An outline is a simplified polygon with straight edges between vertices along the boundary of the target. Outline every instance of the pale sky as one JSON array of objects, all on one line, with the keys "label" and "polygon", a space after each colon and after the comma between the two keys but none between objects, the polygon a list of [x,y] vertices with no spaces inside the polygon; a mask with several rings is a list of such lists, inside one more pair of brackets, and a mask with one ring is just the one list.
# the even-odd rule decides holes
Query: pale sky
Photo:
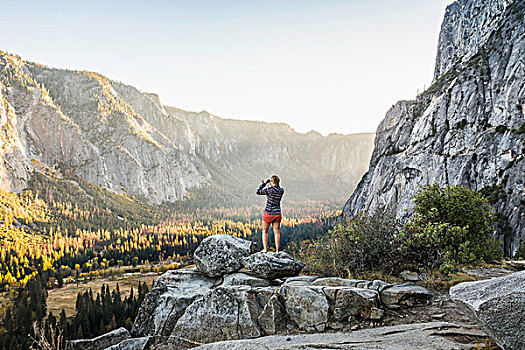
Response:
[{"label": "pale sky", "polygon": [[141,91],[157,93],[164,104],[192,111],[206,110],[221,117],[287,123],[300,133],[314,129],[325,135],[334,132],[341,133],[374,132],[390,106],[398,100],[415,98],[417,90],[431,84],[439,31],[448,0],[311,0],[149,1],[120,0],[54,1],[0,0],[1,15],[0,50],[19,55],[24,59],[62,68],[94,71],[136,87]]}]

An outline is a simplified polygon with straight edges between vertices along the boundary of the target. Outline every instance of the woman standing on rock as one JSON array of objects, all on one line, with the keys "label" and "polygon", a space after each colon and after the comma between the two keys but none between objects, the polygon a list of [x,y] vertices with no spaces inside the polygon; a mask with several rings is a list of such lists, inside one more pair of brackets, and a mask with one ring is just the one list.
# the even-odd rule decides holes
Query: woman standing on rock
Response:
[{"label": "woman standing on rock", "polygon": [[[267,195],[267,200],[263,216],[262,230],[263,252],[268,252],[268,231],[271,223],[272,224],[274,235],[276,248],[276,252],[279,253],[280,241],[280,224],[282,217],[280,203],[285,190],[279,186],[280,180],[279,176],[273,174],[270,179],[264,180],[255,193],[258,195]],[[268,183],[270,183],[270,187],[264,188]]]}]

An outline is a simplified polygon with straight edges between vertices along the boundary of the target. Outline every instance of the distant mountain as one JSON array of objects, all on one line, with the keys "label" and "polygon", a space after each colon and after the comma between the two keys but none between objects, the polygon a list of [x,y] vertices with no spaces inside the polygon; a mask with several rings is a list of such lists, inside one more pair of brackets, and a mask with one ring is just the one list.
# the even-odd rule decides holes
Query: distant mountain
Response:
[{"label": "distant mountain", "polygon": [[43,166],[72,171],[87,180],[115,191],[144,196],[152,203],[174,202],[194,193],[214,203],[232,205],[253,201],[255,189],[262,179],[274,173],[281,175],[287,198],[292,201],[341,199],[352,191],[367,168],[373,145],[373,134],[331,135],[325,137],[315,132],[303,134],[295,132],[289,125],[218,118],[206,112],[195,113],[163,105],[155,94],[141,92],[137,89],[92,72],[56,69],[23,60],[17,56],[0,52],[0,126],[4,129],[0,141],[0,189],[17,192],[26,187],[33,171]]},{"label": "distant mountain", "polygon": [[350,217],[363,210],[373,210],[381,205],[396,204],[399,216],[407,216],[411,210],[411,198],[421,185],[432,183],[459,185],[482,191],[493,204],[498,216],[498,233],[507,255],[514,255],[521,241],[525,241],[525,161],[525,2],[520,0],[459,0],[447,7],[439,38],[434,83],[414,101],[399,101],[388,112],[376,131],[375,145],[369,169],[344,207],[344,214]]}]

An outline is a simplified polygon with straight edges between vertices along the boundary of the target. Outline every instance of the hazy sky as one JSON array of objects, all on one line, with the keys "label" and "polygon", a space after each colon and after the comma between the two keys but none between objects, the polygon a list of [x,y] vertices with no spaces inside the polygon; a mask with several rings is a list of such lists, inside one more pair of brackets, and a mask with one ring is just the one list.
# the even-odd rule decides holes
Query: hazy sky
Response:
[{"label": "hazy sky", "polygon": [[143,91],[158,93],[164,104],[194,111],[206,110],[221,117],[287,123],[301,133],[313,129],[325,134],[333,132],[346,133],[374,131],[390,106],[400,99],[414,99],[417,90],[429,85],[432,79],[439,30],[448,0],[310,0],[166,1],[107,1],[12,1],[0,0],[1,16],[0,50],[18,54],[23,58],[56,67],[95,71],[115,80],[130,84]]}]

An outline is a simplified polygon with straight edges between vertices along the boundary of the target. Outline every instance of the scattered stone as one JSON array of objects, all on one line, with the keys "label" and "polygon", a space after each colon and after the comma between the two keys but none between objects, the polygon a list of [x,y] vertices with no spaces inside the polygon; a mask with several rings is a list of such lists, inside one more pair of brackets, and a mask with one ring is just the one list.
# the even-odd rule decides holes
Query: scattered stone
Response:
[{"label": "scattered stone", "polygon": [[445,313],[441,313],[439,314],[435,314],[431,316],[435,319],[441,319],[447,314]]},{"label": "scattered stone", "polygon": [[400,273],[399,277],[408,282],[413,282],[426,281],[427,277],[426,273],[420,273],[413,271],[407,270],[405,270]]},{"label": "scattered stone", "polygon": [[275,279],[284,277],[297,276],[305,265],[305,264],[298,260],[283,252],[277,253],[271,252],[267,253],[259,252],[242,259],[242,264],[246,267],[247,273],[261,278],[270,279]]},{"label": "scattered stone", "polygon": [[375,308],[377,307],[372,307],[370,315],[370,319],[375,320],[379,320],[383,318],[384,314],[384,310],[383,309]]},{"label": "scattered stone", "polygon": [[329,304],[323,292],[303,286],[285,284],[280,288],[279,293],[284,299],[284,303],[286,311],[292,321],[294,321],[301,329],[310,330],[316,327],[324,327],[328,319]]},{"label": "scattered stone", "polygon": [[139,309],[132,328],[131,333],[135,337],[152,336],[156,336],[160,341],[162,337],[168,337],[177,320],[184,312],[189,305],[198,298],[209,292],[214,284],[215,280],[203,276],[194,269],[182,269],[178,270],[172,270],[165,273],[156,280],[152,289],[145,297]]},{"label": "scattered stone", "polygon": [[335,330],[338,330],[343,328],[344,326],[342,323],[338,322],[328,322],[327,324],[328,328]]},{"label": "scattered stone", "polygon": [[483,281],[469,282],[460,283],[449,290],[452,300],[456,301],[476,317],[481,326],[494,341],[502,348],[506,350],[512,350],[525,349],[525,271],[521,271],[506,276]]},{"label": "scattered stone", "polygon": [[226,286],[245,285],[256,287],[265,287],[270,285],[270,282],[268,280],[259,278],[243,273],[234,273],[230,274],[224,275],[224,279],[222,284]]},{"label": "scattered stone", "polygon": [[194,258],[197,269],[206,276],[211,277],[218,277],[228,273],[235,272],[242,268],[242,258],[252,254],[255,250],[255,243],[253,242],[229,235],[223,234],[217,234],[204,239],[194,253]]},{"label": "scattered stone", "polygon": [[69,341],[67,350],[102,350],[112,346],[116,345],[125,340],[131,338],[131,336],[128,330],[122,327],[92,339],[85,339],[73,340]]},{"label": "scattered stone", "polygon": [[380,294],[381,300],[386,307],[391,308],[399,308],[403,304],[408,305],[417,304],[428,301],[433,297],[433,293],[427,289],[421,286],[408,283],[403,284],[399,284],[388,287],[382,290]]}]

